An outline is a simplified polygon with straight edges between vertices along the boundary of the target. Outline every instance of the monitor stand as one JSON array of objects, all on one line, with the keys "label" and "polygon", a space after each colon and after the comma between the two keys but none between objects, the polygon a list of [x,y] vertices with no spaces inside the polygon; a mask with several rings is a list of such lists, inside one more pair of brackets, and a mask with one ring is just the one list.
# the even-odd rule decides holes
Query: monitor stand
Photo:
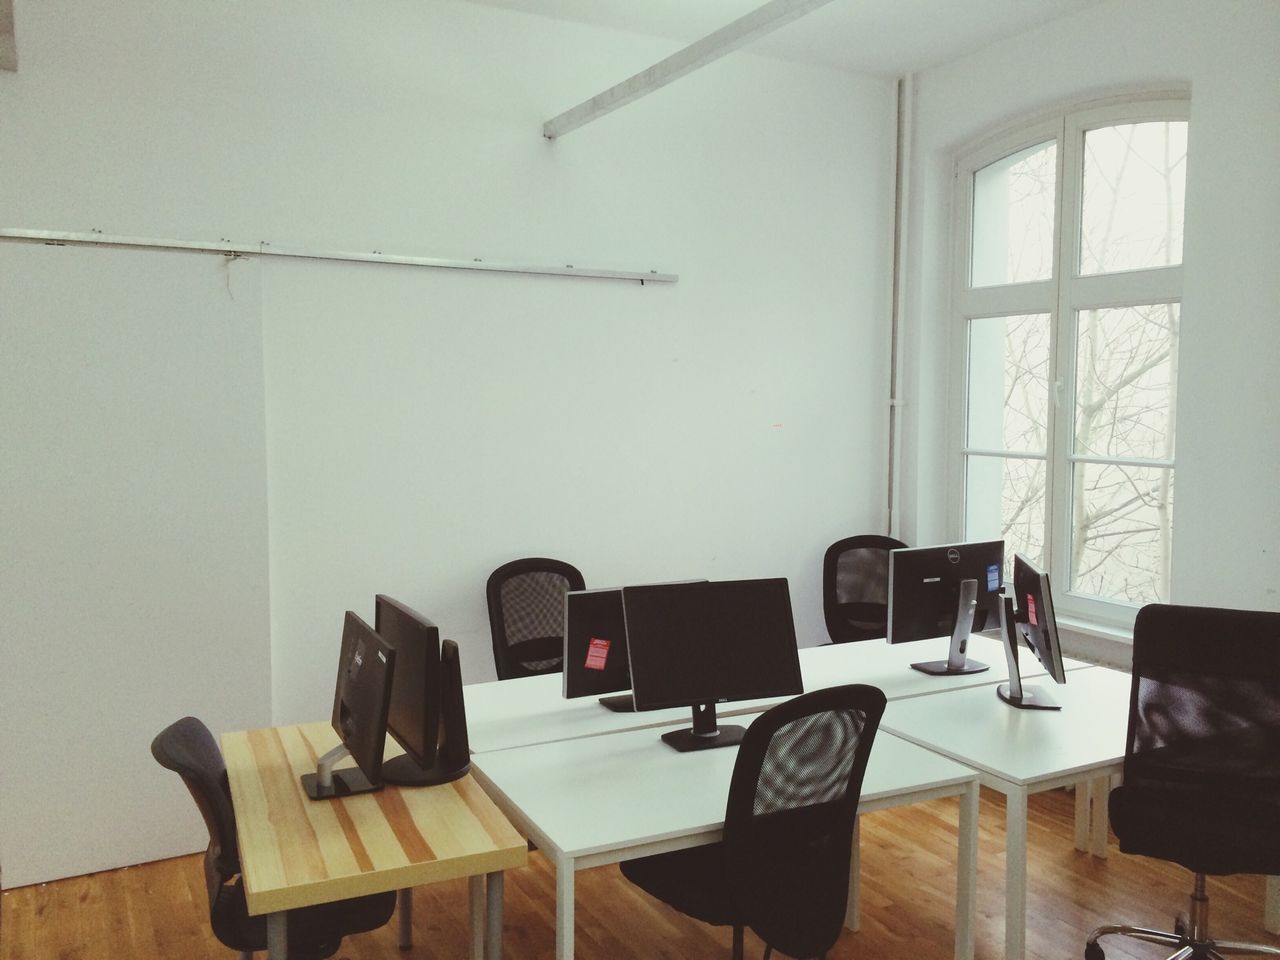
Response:
[{"label": "monitor stand", "polygon": [[629,693],[613,696],[600,697],[599,703],[611,711],[627,713],[635,711],[633,694]]},{"label": "monitor stand", "polygon": [[410,756],[404,754],[384,762],[382,768],[382,778],[386,784],[402,786],[426,786],[447,783],[460,778],[470,771],[470,757],[457,758],[441,753],[430,767],[419,766]]},{"label": "monitor stand", "polygon": [[382,789],[382,783],[374,784],[357,768],[346,768],[334,771],[332,766],[338,761],[351,755],[344,744],[340,744],[318,759],[316,772],[302,775],[300,779],[304,789],[310,799],[315,800],[344,797],[356,794],[376,791]]},{"label": "monitor stand", "polygon": [[1056,710],[1062,709],[1045,690],[1038,686],[1022,686],[1018,661],[1018,640],[1017,623],[1011,598],[1003,597],[1001,601],[1001,629],[1010,680],[997,686],[997,694],[1000,700],[1016,708],[1023,709]]},{"label": "monitor stand", "polygon": [[717,725],[715,703],[705,703],[692,706],[693,723],[692,728],[673,731],[661,735],[661,739],[679,752],[687,752],[736,745],[740,743],[745,733],[745,728],[738,725]]},{"label": "monitor stand", "polygon": [[961,581],[954,629],[951,639],[948,658],[944,660],[913,663],[911,668],[933,676],[972,674],[985,671],[990,668],[983,662],[967,659],[965,655],[976,608],[977,581],[972,579]]}]

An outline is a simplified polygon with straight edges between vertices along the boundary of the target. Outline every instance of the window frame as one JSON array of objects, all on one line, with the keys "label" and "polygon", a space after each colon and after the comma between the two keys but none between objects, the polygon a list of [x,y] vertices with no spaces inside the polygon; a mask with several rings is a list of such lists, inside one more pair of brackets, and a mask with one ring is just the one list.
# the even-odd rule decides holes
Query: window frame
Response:
[{"label": "window frame", "polygon": [[[1164,90],[1077,105],[1012,126],[957,149],[953,169],[952,250],[949,335],[950,377],[953,387],[948,420],[949,454],[948,515],[958,538],[964,536],[968,456],[1007,454],[967,446],[969,322],[975,319],[1048,313],[1051,339],[1048,380],[1049,403],[1045,458],[1045,563],[1055,586],[1055,605],[1061,619],[1086,628],[1092,625],[1104,632],[1131,631],[1138,605],[1068,593],[1072,515],[1070,492],[1072,468],[1080,459],[1073,452],[1077,315],[1084,310],[1166,303],[1182,304],[1185,255],[1179,265],[1080,275],[1079,264],[1085,134],[1092,129],[1143,122],[1191,120],[1188,92]],[[971,287],[974,173],[1003,158],[1051,140],[1057,147],[1054,198],[1053,270],[1049,279],[981,287]],[[1174,460],[1156,462],[1176,473],[1176,444]]]}]

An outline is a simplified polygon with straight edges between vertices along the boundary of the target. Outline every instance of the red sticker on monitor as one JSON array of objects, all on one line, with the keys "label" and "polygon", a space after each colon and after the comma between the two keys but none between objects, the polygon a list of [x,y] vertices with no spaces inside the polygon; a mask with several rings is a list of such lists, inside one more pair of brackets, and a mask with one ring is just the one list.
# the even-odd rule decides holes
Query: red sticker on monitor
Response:
[{"label": "red sticker on monitor", "polygon": [[610,645],[609,640],[592,637],[590,640],[584,667],[588,669],[601,671],[605,669]]},{"label": "red sticker on monitor", "polygon": [[1036,606],[1034,598],[1031,594],[1027,594],[1026,599],[1028,623],[1033,626],[1038,625]]}]

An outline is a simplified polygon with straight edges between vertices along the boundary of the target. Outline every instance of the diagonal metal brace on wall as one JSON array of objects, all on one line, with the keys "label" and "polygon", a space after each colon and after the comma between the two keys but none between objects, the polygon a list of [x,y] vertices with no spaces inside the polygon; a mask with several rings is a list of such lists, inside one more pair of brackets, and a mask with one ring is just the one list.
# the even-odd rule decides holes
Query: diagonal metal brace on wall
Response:
[{"label": "diagonal metal brace on wall", "polygon": [[826,4],[832,0],[771,0],[760,7],[641,72],[544,123],[543,136],[548,139],[554,139],[637,99],[693,71]]}]

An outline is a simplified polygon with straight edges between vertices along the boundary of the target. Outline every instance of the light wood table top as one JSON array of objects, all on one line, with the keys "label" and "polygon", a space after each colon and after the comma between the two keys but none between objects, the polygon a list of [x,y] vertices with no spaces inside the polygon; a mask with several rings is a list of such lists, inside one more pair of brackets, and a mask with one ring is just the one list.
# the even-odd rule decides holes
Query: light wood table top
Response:
[{"label": "light wood table top", "polygon": [[311,801],[300,786],[300,775],[315,771],[317,758],[337,744],[337,736],[326,721],[224,734],[221,739],[236,814],[243,879],[249,913],[258,915],[465,876],[489,874],[525,865],[528,845],[471,776],[434,787],[386,787],[380,791],[339,799]]}]

